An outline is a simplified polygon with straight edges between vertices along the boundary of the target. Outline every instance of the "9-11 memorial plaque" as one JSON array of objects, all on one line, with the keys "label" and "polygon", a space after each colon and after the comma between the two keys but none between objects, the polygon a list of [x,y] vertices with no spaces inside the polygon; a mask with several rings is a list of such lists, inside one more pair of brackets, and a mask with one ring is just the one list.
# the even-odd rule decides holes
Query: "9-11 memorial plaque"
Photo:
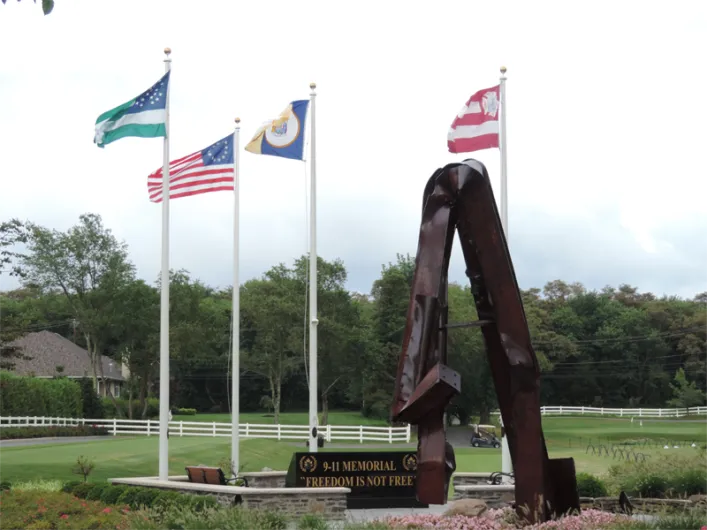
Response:
[{"label": "9-11 memorial plaque", "polygon": [[422,507],[428,506],[417,501],[415,485],[416,481],[417,459],[415,452],[305,452],[294,454],[288,471],[286,487],[314,488],[319,487],[345,487],[351,490],[347,502],[348,508]]}]

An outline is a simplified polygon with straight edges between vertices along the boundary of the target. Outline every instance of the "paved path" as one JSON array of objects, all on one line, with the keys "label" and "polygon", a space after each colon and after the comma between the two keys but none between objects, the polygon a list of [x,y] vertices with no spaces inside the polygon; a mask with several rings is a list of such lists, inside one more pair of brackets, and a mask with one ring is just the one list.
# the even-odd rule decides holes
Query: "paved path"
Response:
[{"label": "paved path", "polygon": [[[114,438],[111,436],[90,436],[86,437],[54,437],[40,438],[22,439],[0,440],[0,448],[22,446],[45,445],[51,444],[74,443],[80,443],[102,441]],[[121,437],[122,440],[127,438]]]}]

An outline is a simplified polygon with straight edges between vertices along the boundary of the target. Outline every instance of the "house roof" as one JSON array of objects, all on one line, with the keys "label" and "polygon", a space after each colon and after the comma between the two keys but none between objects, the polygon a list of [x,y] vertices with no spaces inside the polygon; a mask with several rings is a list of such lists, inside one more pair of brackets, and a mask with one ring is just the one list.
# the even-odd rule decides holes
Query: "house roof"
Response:
[{"label": "house roof", "polygon": [[[32,374],[39,377],[52,377],[57,375],[56,366],[63,366],[63,371],[61,375],[69,377],[92,377],[92,370],[88,352],[71,341],[56,333],[45,330],[28,334],[12,342],[13,346],[19,347],[21,353],[31,359],[12,359],[15,366],[13,371],[20,375],[28,375]],[[107,357],[102,355],[103,373],[106,379],[124,381],[121,371],[121,364]]]}]

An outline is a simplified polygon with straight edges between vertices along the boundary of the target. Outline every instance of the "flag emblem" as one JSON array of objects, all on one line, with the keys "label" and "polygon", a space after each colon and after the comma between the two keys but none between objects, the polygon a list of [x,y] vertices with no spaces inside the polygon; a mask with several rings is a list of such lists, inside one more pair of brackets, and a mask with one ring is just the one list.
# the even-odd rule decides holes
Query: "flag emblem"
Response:
[{"label": "flag emblem", "polygon": [[[194,153],[170,162],[169,195],[170,200],[177,198],[218,191],[234,191],[234,152],[233,133],[208,147]],[[162,202],[162,167],[148,176],[148,191],[150,201],[157,203]]]},{"label": "flag emblem", "polygon": [[448,132],[448,148],[451,153],[469,152],[488,148],[499,147],[499,122],[500,96],[500,85],[491,88],[478,91],[472,95],[456,116]]},{"label": "flag emblem", "polygon": [[482,99],[482,104],[485,114],[495,118],[499,107],[499,102],[495,91],[490,91],[485,93]]},{"label": "flag emblem", "polygon": [[263,154],[303,160],[304,127],[309,100],[292,101],[280,114],[278,118],[266,122],[261,125],[250,142],[245,146],[245,150],[257,154]]},{"label": "flag emblem", "polygon": [[95,123],[94,142],[101,148],[114,141],[124,137],[141,137],[146,138],[166,136],[166,117],[167,95],[170,72],[167,72],[162,78],[146,91],[131,100],[100,115]]}]

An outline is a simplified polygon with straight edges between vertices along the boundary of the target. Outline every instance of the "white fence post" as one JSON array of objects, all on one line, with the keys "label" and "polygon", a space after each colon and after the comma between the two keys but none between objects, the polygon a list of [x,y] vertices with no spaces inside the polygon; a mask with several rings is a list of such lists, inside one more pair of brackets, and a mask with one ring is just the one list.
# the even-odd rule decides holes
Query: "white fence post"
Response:
[{"label": "white fence post", "polygon": [[279,442],[281,439],[281,426],[278,422],[277,427],[277,438]]},{"label": "white fence post", "polygon": [[406,433],[406,442],[409,443],[411,438],[411,427],[409,423],[407,424]]},{"label": "white fence post", "polygon": [[213,437],[216,437],[216,423],[214,420],[213,425]]},{"label": "white fence post", "polygon": [[363,425],[359,426],[359,432],[360,442],[362,445],[363,441]]},{"label": "white fence post", "polygon": [[180,420],[179,431],[179,436],[182,437],[183,437],[183,420]]},{"label": "white fence post", "polygon": [[245,436],[248,437],[249,437],[249,425],[250,424],[246,423],[246,429]]},{"label": "white fence post", "polygon": [[393,427],[391,426],[389,426],[389,443],[392,444],[393,440]]},{"label": "white fence post", "polygon": [[623,414],[623,409],[620,409],[620,415],[622,418]]},{"label": "white fence post", "polygon": [[116,436],[117,434],[117,420],[115,417],[113,420],[113,435]]},{"label": "white fence post", "polygon": [[151,421],[148,417],[147,422],[147,436],[150,436],[151,434]]}]

